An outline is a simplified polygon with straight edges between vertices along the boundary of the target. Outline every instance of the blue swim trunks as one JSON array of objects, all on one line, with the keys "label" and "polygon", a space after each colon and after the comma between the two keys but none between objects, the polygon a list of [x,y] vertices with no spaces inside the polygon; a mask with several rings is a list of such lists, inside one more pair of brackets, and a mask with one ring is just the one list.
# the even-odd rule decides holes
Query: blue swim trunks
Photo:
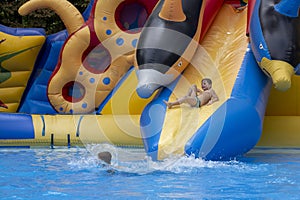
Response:
[{"label": "blue swim trunks", "polygon": [[201,106],[201,102],[199,98],[196,96],[195,98],[196,100],[196,104],[192,107],[197,107],[197,108]]}]

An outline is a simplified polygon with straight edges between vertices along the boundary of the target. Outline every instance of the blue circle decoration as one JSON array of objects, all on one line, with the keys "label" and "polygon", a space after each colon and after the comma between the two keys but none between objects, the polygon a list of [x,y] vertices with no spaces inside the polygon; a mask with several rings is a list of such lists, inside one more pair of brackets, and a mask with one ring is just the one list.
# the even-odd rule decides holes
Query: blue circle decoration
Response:
[{"label": "blue circle decoration", "polygon": [[87,108],[87,103],[83,103],[82,106],[82,108]]},{"label": "blue circle decoration", "polygon": [[93,83],[91,84],[95,83],[95,79],[94,78],[90,78],[90,83]]},{"label": "blue circle decoration", "polygon": [[73,114],[74,111],[72,110],[74,109],[70,109],[70,114]]},{"label": "blue circle decoration", "polygon": [[123,38],[119,38],[116,40],[116,44],[119,46],[123,45],[124,43],[124,39]]},{"label": "blue circle decoration", "polygon": [[58,109],[61,111],[63,111],[63,108],[61,107]]},{"label": "blue circle decoration", "polygon": [[109,29],[107,29],[106,32],[107,35],[111,35],[112,33],[113,32]]},{"label": "blue circle decoration", "polygon": [[83,72],[81,71],[80,70],[79,75],[83,75]]},{"label": "blue circle decoration", "polygon": [[139,40],[135,39],[131,41],[133,42],[131,43],[133,47],[136,47],[137,43],[137,41]]},{"label": "blue circle decoration", "polygon": [[108,85],[110,82],[110,78],[106,77],[107,78],[104,78],[102,82],[104,83],[102,84]]},{"label": "blue circle decoration", "polygon": [[104,15],[103,20],[106,21],[107,19],[106,15],[105,17]]}]

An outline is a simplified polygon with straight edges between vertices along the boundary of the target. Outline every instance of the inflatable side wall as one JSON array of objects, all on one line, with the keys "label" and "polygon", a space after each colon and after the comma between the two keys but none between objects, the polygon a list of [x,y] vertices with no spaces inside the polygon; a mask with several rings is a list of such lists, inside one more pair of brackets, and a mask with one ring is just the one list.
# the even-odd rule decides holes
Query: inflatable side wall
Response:
[{"label": "inflatable side wall", "polygon": [[39,52],[43,45],[45,41],[45,31],[42,29],[34,29],[12,28],[0,25],[0,36],[1,40],[0,59],[0,100],[4,104],[0,107],[0,111],[5,112],[16,112],[18,108],[25,89],[33,70]]}]

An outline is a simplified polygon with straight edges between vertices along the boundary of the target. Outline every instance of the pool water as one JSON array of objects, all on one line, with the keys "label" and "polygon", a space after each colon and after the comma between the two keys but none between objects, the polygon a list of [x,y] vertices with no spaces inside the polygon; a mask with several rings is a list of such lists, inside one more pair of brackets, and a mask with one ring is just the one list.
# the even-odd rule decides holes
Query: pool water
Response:
[{"label": "pool water", "polygon": [[[233,161],[219,162],[207,161],[191,158],[171,158],[161,162],[154,162],[146,156],[143,149],[118,148],[110,145],[88,145],[84,148],[56,148],[16,149],[4,148],[0,149],[0,199],[101,199],[300,199],[300,149],[254,149],[246,155]],[[105,166],[96,156],[98,151],[108,150],[113,153],[112,167]]]}]

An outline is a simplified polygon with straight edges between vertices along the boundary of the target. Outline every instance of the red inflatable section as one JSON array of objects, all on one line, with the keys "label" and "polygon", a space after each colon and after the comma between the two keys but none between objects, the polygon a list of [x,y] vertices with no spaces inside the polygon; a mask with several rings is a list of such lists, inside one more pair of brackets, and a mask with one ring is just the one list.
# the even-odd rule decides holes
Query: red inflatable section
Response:
[{"label": "red inflatable section", "polygon": [[241,7],[241,1],[239,0],[207,0],[204,14],[203,18],[202,29],[200,38],[200,42],[201,42],[206,33],[216,16],[219,11],[224,3],[232,5],[234,8],[238,8]]},{"label": "red inflatable section", "polygon": [[201,42],[209,28],[215,17],[219,11],[224,2],[224,0],[207,0],[206,3],[205,11],[204,11],[202,27],[200,39],[200,43]]},{"label": "red inflatable section", "polygon": [[148,17],[151,13],[158,0],[126,0],[121,3],[116,10],[115,15],[115,19],[118,26],[122,31],[139,32],[144,25]]}]

